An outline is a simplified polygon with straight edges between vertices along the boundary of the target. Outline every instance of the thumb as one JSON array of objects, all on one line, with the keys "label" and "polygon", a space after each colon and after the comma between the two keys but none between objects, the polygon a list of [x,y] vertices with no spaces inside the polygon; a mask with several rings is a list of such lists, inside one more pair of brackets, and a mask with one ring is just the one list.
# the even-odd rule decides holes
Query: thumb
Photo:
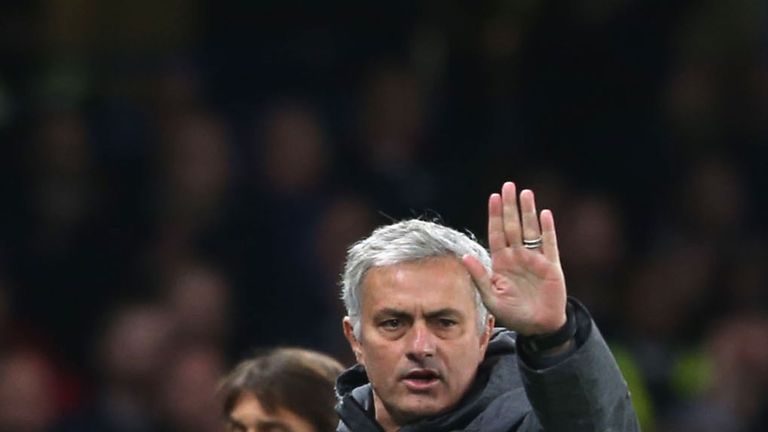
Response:
[{"label": "thumb", "polygon": [[491,290],[491,282],[489,273],[479,260],[475,256],[467,254],[462,257],[462,262],[477,287],[484,302],[486,302]]}]

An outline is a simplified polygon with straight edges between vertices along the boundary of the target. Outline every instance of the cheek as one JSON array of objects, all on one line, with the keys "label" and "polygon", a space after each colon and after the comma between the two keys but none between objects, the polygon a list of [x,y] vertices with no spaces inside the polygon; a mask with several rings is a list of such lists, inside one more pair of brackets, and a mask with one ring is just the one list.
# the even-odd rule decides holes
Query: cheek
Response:
[{"label": "cheek", "polygon": [[370,374],[375,374],[384,377],[391,375],[396,368],[399,360],[399,349],[397,345],[392,343],[375,343],[367,342],[361,346],[361,356],[364,360],[364,365]]},{"label": "cheek", "polygon": [[464,344],[454,347],[447,356],[446,360],[455,374],[454,376],[460,377],[461,381],[467,380],[474,376],[478,367],[482,360],[483,354],[480,349],[478,340],[477,344],[468,345]]}]

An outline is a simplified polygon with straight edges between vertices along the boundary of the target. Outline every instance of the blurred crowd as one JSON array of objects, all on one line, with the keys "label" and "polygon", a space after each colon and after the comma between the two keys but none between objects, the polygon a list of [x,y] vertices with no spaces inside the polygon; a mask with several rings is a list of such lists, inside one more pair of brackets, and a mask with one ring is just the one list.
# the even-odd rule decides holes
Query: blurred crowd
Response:
[{"label": "blurred crowd", "polygon": [[474,4],[432,1],[379,3],[319,2],[146,1],[118,2],[49,0],[4,2],[0,8],[0,373],[0,431],[216,431],[222,427],[215,385],[227,370],[255,348],[282,345],[304,346],[326,352],[350,366],[353,358],[342,336],[338,280],[347,246],[379,225],[413,215],[440,220],[485,238],[486,197],[508,179],[535,190],[540,207],[554,209],[569,293],[586,303],[607,338],[630,385],[644,431],[758,431],[768,420],[768,173],[768,7],[762,1],[496,1]]}]

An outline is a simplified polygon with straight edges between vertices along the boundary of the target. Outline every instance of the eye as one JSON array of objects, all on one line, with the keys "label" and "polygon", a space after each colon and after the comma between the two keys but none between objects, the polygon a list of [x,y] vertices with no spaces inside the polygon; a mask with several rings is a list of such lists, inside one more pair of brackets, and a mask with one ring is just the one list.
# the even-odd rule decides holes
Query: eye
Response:
[{"label": "eye", "polygon": [[398,319],[392,318],[381,322],[379,325],[386,330],[395,330],[399,329],[401,325],[401,321]]},{"label": "eye", "polygon": [[454,320],[445,318],[442,318],[438,320],[438,321],[441,327],[445,328],[449,328],[454,327],[458,323]]}]

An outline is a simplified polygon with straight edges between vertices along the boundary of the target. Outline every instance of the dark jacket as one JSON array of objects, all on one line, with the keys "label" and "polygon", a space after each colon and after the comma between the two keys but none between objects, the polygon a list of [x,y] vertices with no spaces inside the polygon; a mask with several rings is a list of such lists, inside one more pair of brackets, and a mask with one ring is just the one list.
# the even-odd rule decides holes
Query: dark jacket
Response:
[{"label": "dark jacket", "polygon": [[[609,350],[587,311],[579,303],[573,302],[577,327],[575,350],[555,359],[531,358],[517,350],[515,333],[504,329],[495,329],[484,360],[479,367],[475,381],[459,404],[448,412],[402,427],[400,432],[455,431],[501,432],[518,431],[640,431],[625,382]],[[341,419],[337,432],[383,431],[374,418],[372,390],[363,366],[358,365],[342,373],[337,382],[337,390],[340,400],[336,408]]]}]

